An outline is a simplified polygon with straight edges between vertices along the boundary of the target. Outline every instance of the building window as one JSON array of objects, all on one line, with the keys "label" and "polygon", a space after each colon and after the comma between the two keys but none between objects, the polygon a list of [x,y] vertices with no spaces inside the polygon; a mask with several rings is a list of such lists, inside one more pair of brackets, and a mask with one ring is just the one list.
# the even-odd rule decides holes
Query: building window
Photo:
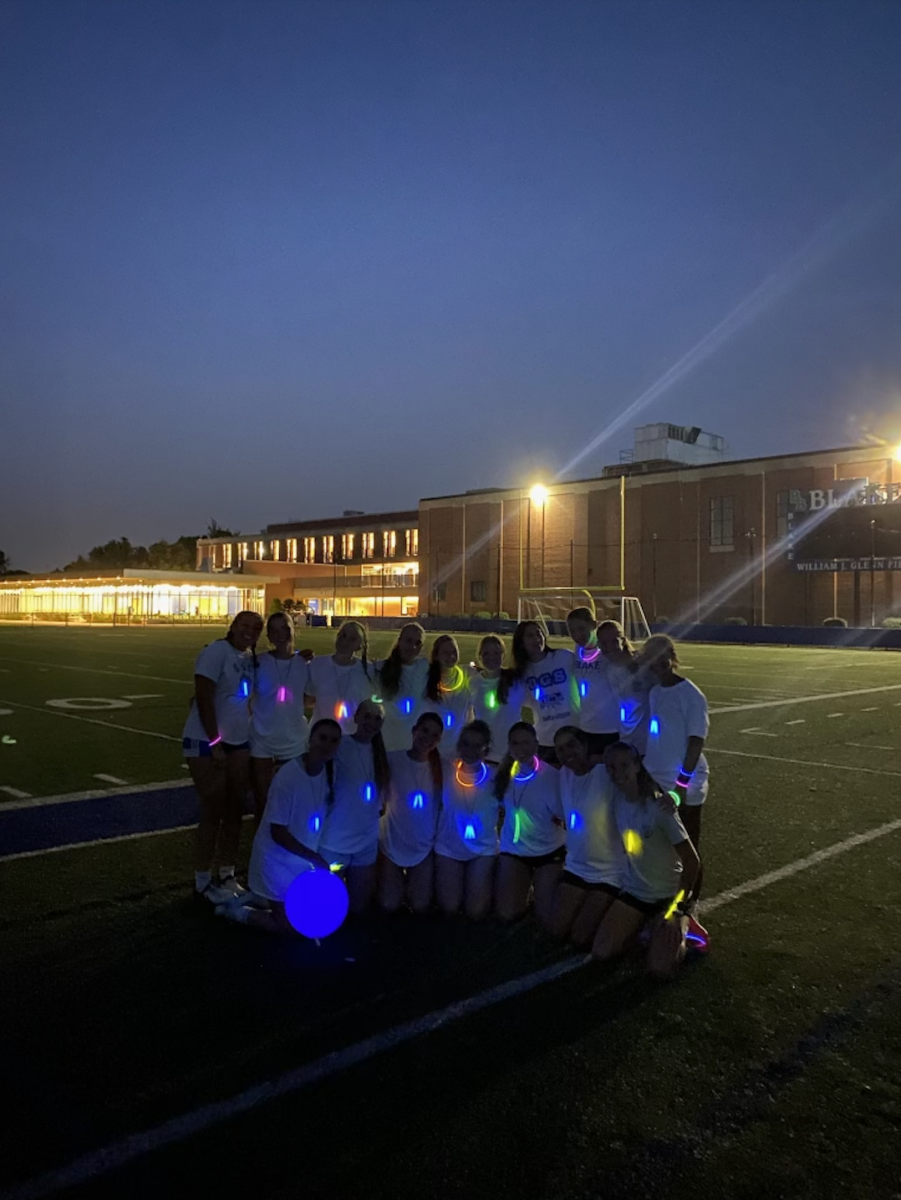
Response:
[{"label": "building window", "polygon": [[733,496],[710,498],[710,535],[709,542],[710,548],[733,548],[734,542]]},{"label": "building window", "polygon": [[405,531],[405,539],[406,555],[409,557],[417,556],[419,551],[419,538],[418,529],[409,529]]},{"label": "building window", "polygon": [[315,562],[315,552],[316,550],[314,537],[306,537],[303,539],[304,555],[303,561],[306,563],[311,563]]},{"label": "building window", "polygon": [[226,569],[230,569],[232,567],[233,555],[233,549],[232,544],[223,544],[223,564]]},{"label": "building window", "polygon": [[396,555],[397,538],[396,531],[383,531],[382,537],[383,539],[383,557],[392,557]]},{"label": "building window", "polygon": [[254,543],[254,554],[256,559],[261,560],[265,559],[265,543],[262,541],[258,541]]},{"label": "building window", "polygon": [[787,537],[788,531],[789,495],[789,490],[784,490],[776,493],[776,538],[780,541]]},{"label": "building window", "polygon": [[436,602],[446,601],[447,597],[447,581],[435,584],[433,588],[433,597]]},{"label": "building window", "polygon": [[276,561],[280,560],[280,543],[278,539],[270,541],[271,555],[272,559]]},{"label": "building window", "polygon": [[334,558],[335,540],[333,535],[322,536],[322,561],[325,563],[334,563]]},{"label": "building window", "polygon": [[296,562],[297,560],[298,544],[297,539],[290,539],[286,539],[286,559],[290,562]]},{"label": "building window", "polygon": [[375,551],[375,534],[371,532],[361,534],[361,553],[363,559],[373,559]]},{"label": "building window", "polygon": [[345,561],[353,559],[354,555],[355,535],[351,533],[341,535],[341,547],[342,557]]},{"label": "building window", "polygon": [[487,583],[484,581],[477,581],[475,580],[470,582],[470,598],[472,602],[483,603],[487,601]]},{"label": "building window", "polygon": [[239,562],[243,563],[248,558],[249,548],[249,543],[238,543],[238,552]]}]

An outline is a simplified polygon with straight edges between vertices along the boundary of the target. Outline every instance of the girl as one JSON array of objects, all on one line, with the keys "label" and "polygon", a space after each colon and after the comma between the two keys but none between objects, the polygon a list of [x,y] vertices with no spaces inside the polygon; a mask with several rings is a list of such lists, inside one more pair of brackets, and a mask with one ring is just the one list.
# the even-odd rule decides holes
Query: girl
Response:
[{"label": "girl", "polygon": [[660,802],[659,789],[641,763],[640,755],[633,746],[620,741],[609,748],[606,757],[607,770],[615,788],[613,803],[614,821],[624,849],[623,889],[603,917],[593,943],[592,955],[607,962],[636,942],[643,928],[649,931],[647,963],[650,973],[662,978],[672,977],[684,957],[688,917],[677,905],[691,891],[699,866],[698,855],[677,813],[668,813]]},{"label": "girl", "polygon": [[[235,617],[226,636],[203,648],[195,663],[194,696],[183,733],[183,750],[200,803],[200,818],[195,838],[195,896],[218,905],[245,891],[236,881],[235,870],[243,810],[249,785],[250,703],[256,664],[255,646],[264,625],[258,614],[246,610]],[[219,881],[213,882],[212,865],[218,853]]]},{"label": "girl", "polygon": [[[589,751],[592,756],[602,756],[606,747],[619,739],[620,701],[618,682],[611,667],[620,654],[608,634],[603,647],[599,642],[599,628],[592,612],[586,607],[578,607],[569,613],[566,620],[568,630],[575,644],[574,659],[574,671],[580,702],[580,727],[586,735]],[[616,626],[616,622],[604,622],[603,627]]]},{"label": "girl", "polygon": [[359,702],[373,695],[376,689],[375,679],[371,675],[368,659],[368,638],[366,628],[358,621],[345,621],[337,631],[334,653],[330,656],[311,658],[308,664],[307,695],[315,700],[312,717],[313,722],[329,717],[338,721],[344,733],[352,733],[354,729],[353,715]]},{"label": "girl", "polygon": [[597,626],[597,641],[604,663],[616,709],[615,717],[620,739],[630,742],[643,753],[647,734],[647,708],[648,690],[644,674],[639,668],[636,653],[621,624],[613,620],[605,620]]},{"label": "girl", "polygon": [[[249,871],[250,896],[235,897],[217,908],[217,914],[267,931],[284,933],[294,931],[285,914],[284,901],[290,886],[301,872],[311,866],[328,871],[330,863],[318,851],[323,829],[334,801],[335,773],[333,760],[341,740],[341,730],[337,721],[327,718],[312,724],[307,751],[281,768],[272,783],[261,823],[254,838]],[[257,897],[270,903],[265,911],[253,906]]]},{"label": "girl", "polygon": [[557,765],[553,742],[556,731],[563,726],[577,723],[579,716],[579,699],[577,682],[574,675],[574,660],[571,650],[549,650],[543,632],[536,622],[528,621],[518,624],[512,639],[513,671],[515,679],[523,683],[526,691],[524,705],[531,710],[539,741],[539,754],[544,760]]},{"label": "girl", "polygon": [[[648,699],[649,716],[647,746],[643,765],[663,792],[674,791],[682,797],[679,816],[694,847],[699,848],[702,809],[707,797],[709,772],[703,749],[709,730],[708,704],[705,696],[693,683],[677,674],[678,659],[673,640],[665,635],[654,635],[644,644],[639,662],[653,680]],[[699,869],[689,900],[689,910],[699,894],[703,875],[703,864]],[[693,936],[706,938],[706,931],[693,919],[690,932]]]},{"label": "girl", "polygon": [[560,783],[567,843],[566,867],[556,890],[550,928],[556,936],[567,938],[579,949],[587,949],[591,946],[601,920],[622,888],[622,852],[615,834],[612,815],[612,785],[602,764],[593,765],[589,754],[586,735],[574,726],[559,729],[554,740],[561,766]]},{"label": "girl", "polygon": [[443,764],[437,748],[444,728],[442,719],[437,713],[425,712],[414,723],[410,749],[388,752],[390,779],[386,807],[380,824],[378,870],[378,903],[385,912],[396,912],[406,900],[414,913],[426,913],[432,904],[434,885],[434,845],[443,789]]},{"label": "girl", "polygon": [[493,880],[498,844],[498,803],[493,790],[492,770],[484,760],[490,746],[490,730],[484,722],[472,721],[461,730],[457,744],[458,758],[454,761],[445,761],[443,801],[435,844],[436,863],[435,874],[436,897],[441,910],[448,915],[458,912],[462,906],[466,915],[473,919],[485,918],[491,909]]},{"label": "girl", "polygon": [[459,663],[459,649],[456,640],[451,635],[443,634],[435,639],[432,648],[425,688],[425,698],[431,709],[440,711],[443,717],[444,729],[439,750],[444,755],[450,755],[455,747],[460,730],[471,718],[472,707],[468,673]]},{"label": "girl", "polygon": [[407,748],[413,727],[422,709],[422,701],[428,669],[428,662],[420,657],[423,646],[424,630],[416,622],[406,624],[401,630],[388,658],[376,664],[379,681],[378,694],[385,704],[385,723],[382,734],[388,751]]},{"label": "girl", "polygon": [[284,763],[300,755],[306,748],[309,738],[309,724],[304,713],[304,697],[307,686],[307,665],[294,648],[294,623],[290,614],[279,612],[271,615],[266,624],[266,635],[274,649],[259,656],[252,699],[252,724],[250,754],[251,781],[253,790],[256,829],[260,823],[271,783],[275,773]]},{"label": "girl", "polygon": [[384,717],[384,707],[367,698],[357,706],[353,715],[355,733],[343,737],[336,756],[335,802],[329,813],[322,839],[321,855],[331,864],[339,863],[344,870],[351,912],[358,913],[368,908],[374,896],[379,829],[379,814],[387,799],[389,780],[388,761],[381,734]]},{"label": "girl", "polygon": [[512,725],[520,720],[525,691],[522,681],[515,680],[512,672],[503,668],[505,647],[502,639],[493,633],[482,638],[477,651],[478,670],[470,676],[469,685],[474,719],[485,721],[491,731],[492,745],[500,752],[507,746],[508,734]]},{"label": "girl", "polygon": [[555,893],[565,859],[565,836],[560,789],[560,772],[538,758],[538,742],[533,725],[518,721],[510,729],[506,755],[497,773],[494,786],[495,797],[503,805],[504,815],[500,838],[496,900],[496,913],[502,920],[511,921],[524,916],[527,907],[530,885],[534,890],[535,915],[546,926],[551,920]]}]

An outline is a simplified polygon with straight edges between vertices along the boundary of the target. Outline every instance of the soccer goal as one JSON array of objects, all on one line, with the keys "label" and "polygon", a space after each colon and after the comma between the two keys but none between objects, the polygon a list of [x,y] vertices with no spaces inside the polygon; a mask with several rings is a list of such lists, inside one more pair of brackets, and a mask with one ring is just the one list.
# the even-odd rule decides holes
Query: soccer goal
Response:
[{"label": "soccer goal", "polygon": [[609,619],[619,622],[630,640],[642,641],[650,636],[650,630],[640,599],[591,588],[565,588],[554,590],[531,590],[520,595],[518,603],[518,621],[533,620],[541,627],[546,637],[566,635],[566,616],[574,608],[587,607],[598,622]]}]

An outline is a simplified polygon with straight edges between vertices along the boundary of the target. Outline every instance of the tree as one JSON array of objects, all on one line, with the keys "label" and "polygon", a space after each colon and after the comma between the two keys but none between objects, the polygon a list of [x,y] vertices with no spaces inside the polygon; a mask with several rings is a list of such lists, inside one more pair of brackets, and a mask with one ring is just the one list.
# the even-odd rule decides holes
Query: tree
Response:
[{"label": "tree", "polygon": [[0,575],[5,575],[9,573],[11,569],[11,561],[7,554],[0,549]]},{"label": "tree", "polygon": [[219,525],[215,518],[210,518],[207,528],[207,537],[211,538],[228,537],[236,536],[235,532],[223,527]]}]

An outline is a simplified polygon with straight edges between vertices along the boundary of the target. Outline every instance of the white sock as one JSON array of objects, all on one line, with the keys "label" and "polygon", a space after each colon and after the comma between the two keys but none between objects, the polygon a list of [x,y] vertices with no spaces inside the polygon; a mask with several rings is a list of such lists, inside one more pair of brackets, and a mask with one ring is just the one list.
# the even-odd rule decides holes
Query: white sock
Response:
[{"label": "white sock", "polygon": [[211,882],[212,876],[210,871],[205,871],[201,872],[195,872],[195,887],[198,892],[203,892]]},{"label": "white sock", "polygon": [[220,880],[224,881],[234,876],[235,874],[235,866],[220,866],[219,871]]}]

